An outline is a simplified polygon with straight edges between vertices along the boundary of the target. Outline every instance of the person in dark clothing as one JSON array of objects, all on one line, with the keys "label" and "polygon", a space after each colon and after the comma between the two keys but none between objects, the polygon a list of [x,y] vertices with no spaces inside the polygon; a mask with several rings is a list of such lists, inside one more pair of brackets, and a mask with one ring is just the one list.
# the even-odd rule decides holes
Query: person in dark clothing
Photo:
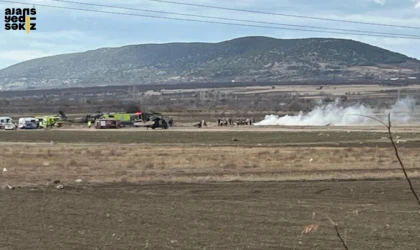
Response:
[{"label": "person in dark clothing", "polygon": [[166,120],[163,119],[162,122],[162,127],[163,129],[167,129],[168,127],[168,122],[167,124]]},{"label": "person in dark clothing", "polygon": [[199,122],[195,125],[194,126],[194,127],[201,128],[202,126],[202,122],[201,121]]}]

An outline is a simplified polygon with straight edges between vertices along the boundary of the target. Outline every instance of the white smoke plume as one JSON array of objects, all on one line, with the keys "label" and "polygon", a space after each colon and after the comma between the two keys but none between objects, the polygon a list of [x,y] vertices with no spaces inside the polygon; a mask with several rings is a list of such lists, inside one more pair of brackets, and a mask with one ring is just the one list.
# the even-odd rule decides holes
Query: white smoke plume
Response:
[{"label": "white smoke plume", "polygon": [[408,98],[397,101],[389,110],[379,110],[365,105],[359,104],[347,107],[345,107],[337,100],[333,103],[326,105],[320,105],[316,107],[309,113],[305,114],[301,111],[298,115],[288,115],[281,117],[274,115],[267,115],[264,120],[254,124],[257,125],[281,125],[290,126],[294,125],[299,126],[324,126],[329,124],[338,126],[357,125],[366,125],[377,124],[377,122],[369,118],[360,116],[361,115],[374,117],[385,122],[387,121],[387,114],[391,112],[391,121],[396,124],[400,124],[409,123],[412,118],[411,115],[417,102],[413,99]]}]

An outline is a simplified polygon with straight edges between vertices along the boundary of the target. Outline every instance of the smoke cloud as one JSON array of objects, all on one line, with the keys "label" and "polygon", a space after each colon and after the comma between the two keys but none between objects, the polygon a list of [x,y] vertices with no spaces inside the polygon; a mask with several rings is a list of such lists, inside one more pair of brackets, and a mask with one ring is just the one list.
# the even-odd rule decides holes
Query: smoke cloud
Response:
[{"label": "smoke cloud", "polygon": [[391,112],[391,121],[395,124],[400,124],[409,123],[412,119],[411,114],[415,108],[416,102],[414,99],[407,98],[396,102],[389,110],[379,110],[365,105],[359,104],[347,107],[345,107],[337,100],[333,103],[326,105],[320,105],[316,107],[309,113],[305,114],[301,111],[298,115],[288,115],[281,117],[274,115],[267,115],[264,120],[254,124],[257,125],[281,125],[290,126],[294,125],[299,126],[324,126],[329,124],[338,126],[355,125],[366,125],[379,124],[375,121],[366,117],[361,117],[361,115],[374,117],[385,122],[387,119],[387,114]]}]

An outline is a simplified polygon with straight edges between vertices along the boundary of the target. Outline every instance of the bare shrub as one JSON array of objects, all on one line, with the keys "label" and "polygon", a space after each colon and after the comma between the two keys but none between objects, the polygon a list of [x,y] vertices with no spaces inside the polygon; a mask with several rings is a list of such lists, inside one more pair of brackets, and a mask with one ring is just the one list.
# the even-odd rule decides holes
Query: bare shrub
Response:
[{"label": "bare shrub", "polygon": [[268,151],[261,151],[257,153],[257,156],[259,157],[268,156],[266,155],[271,155],[271,152],[267,150]]},{"label": "bare shrub", "polygon": [[254,169],[259,168],[261,167],[257,164],[253,164],[251,165],[247,165],[243,166],[243,168],[248,169]]},{"label": "bare shrub", "polygon": [[154,169],[155,168],[154,164],[150,163],[147,163],[144,167],[144,169]]},{"label": "bare shrub", "polygon": [[92,156],[99,157],[99,156],[103,156],[103,151],[99,149],[96,149],[90,152],[91,157]]},{"label": "bare shrub", "polygon": [[223,167],[221,168],[226,169],[235,169],[239,166],[235,163],[227,163],[221,166]]},{"label": "bare shrub", "polygon": [[78,162],[74,159],[71,159],[67,162],[66,166],[69,167],[75,167],[79,166]]}]

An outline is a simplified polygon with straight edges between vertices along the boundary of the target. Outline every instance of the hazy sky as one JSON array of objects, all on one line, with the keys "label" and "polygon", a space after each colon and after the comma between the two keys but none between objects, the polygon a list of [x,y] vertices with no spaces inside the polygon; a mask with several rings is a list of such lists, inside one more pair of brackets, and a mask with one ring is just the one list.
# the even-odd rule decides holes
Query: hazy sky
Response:
[{"label": "hazy sky", "polygon": [[[36,4],[43,4],[111,11],[151,15],[155,14],[133,11],[60,3],[49,0],[20,0],[18,1],[31,3],[37,6],[37,30],[27,34],[23,31],[5,31],[3,22],[0,31],[0,69],[25,60],[56,54],[84,51],[102,47],[119,46],[130,44],[198,41],[205,42],[216,42],[243,36],[269,36],[279,38],[332,37],[353,39],[402,53],[412,57],[420,58],[420,40],[366,37],[354,35],[343,35],[297,31],[231,26],[212,24],[194,23],[179,21],[78,11],[74,10],[62,10],[38,6]],[[185,2],[264,11],[359,21],[420,27],[420,0],[291,0],[177,0],[181,2]],[[105,1],[95,0],[73,0],[76,1],[175,12],[243,19],[258,21],[305,25],[395,33],[403,33],[420,36],[420,30],[382,27],[354,24],[350,24],[263,15],[175,5],[167,3],[159,3],[148,0],[109,0]],[[26,6],[0,2],[0,9],[19,7]]]}]

